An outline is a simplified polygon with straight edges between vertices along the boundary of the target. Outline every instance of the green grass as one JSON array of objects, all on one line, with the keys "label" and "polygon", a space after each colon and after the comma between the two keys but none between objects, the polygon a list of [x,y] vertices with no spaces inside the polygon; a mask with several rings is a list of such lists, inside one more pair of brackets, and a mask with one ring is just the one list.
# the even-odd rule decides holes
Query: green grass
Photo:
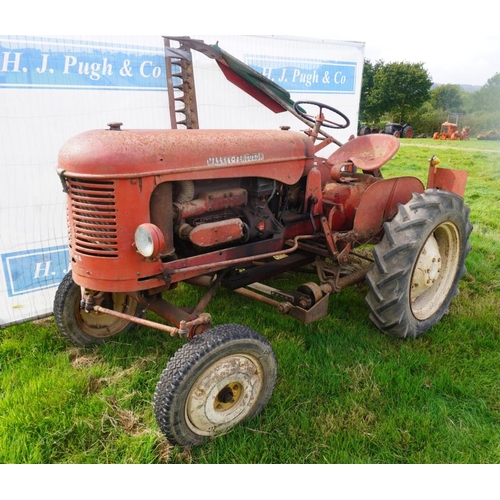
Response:
[{"label": "green grass", "polygon": [[[0,330],[0,462],[32,464],[97,463],[174,464],[197,463],[301,463],[402,463],[500,463],[500,332],[498,308],[500,296],[500,143],[476,141],[451,143],[428,140],[403,140],[399,153],[384,170],[385,176],[415,175],[425,180],[429,158],[436,153],[445,167],[462,168],[470,171],[466,197],[475,229],[470,240],[474,248],[467,261],[468,273],[461,283],[461,293],[454,301],[448,315],[426,335],[414,341],[400,341],[382,335],[368,320],[365,285],[358,285],[330,298],[330,316],[309,326],[280,315],[272,309],[221,289],[208,308],[215,324],[243,323],[265,335],[273,345],[279,364],[279,377],[272,399],[260,417],[236,427],[233,431],[191,451],[169,445],[157,428],[151,404],[156,384],[169,358],[184,342],[143,327],[104,346],[90,350],[76,349],[60,338],[52,318]],[[176,304],[195,304],[202,292],[184,285],[174,292]]]}]

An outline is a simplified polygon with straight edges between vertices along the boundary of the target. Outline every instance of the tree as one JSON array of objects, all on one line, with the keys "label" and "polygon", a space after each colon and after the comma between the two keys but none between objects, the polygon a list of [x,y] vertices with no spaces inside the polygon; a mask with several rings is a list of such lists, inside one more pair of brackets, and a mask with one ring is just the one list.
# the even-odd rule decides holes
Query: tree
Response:
[{"label": "tree", "polygon": [[397,62],[399,63],[382,64],[374,71],[372,88],[367,90],[362,115],[368,115],[372,118],[388,114],[392,115],[394,120],[405,122],[410,114],[429,100],[432,82],[428,73],[424,68],[422,63],[411,63]]},{"label": "tree", "polygon": [[489,79],[485,86],[475,93],[474,97],[476,108],[481,111],[498,112],[500,111],[500,73],[497,73]]},{"label": "tree", "polygon": [[361,122],[374,122],[379,117],[377,116],[378,110],[376,109],[372,109],[369,99],[369,97],[374,87],[374,76],[384,65],[383,61],[378,61],[374,63],[365,58],[364,65],[361,97],[360,104],[360,118]]},{"label": "tree", "polygon": [[462,113],[464,103],[462,95],[463,93],[459,85],[447,84],[438,87],[431,92],[431,98],[434,109],[445,111],[449,113]]},{"label": "tree", "polygon": [[432,137],[435,132],[440,130],[442,123],[448,119],[449,113],[446,111],[436,109],[432,104],[431,101],[428,101],[419,108],[413,112],[409,117],[409,122],[413,128],[415,134],[423,134],[428,137]]}]

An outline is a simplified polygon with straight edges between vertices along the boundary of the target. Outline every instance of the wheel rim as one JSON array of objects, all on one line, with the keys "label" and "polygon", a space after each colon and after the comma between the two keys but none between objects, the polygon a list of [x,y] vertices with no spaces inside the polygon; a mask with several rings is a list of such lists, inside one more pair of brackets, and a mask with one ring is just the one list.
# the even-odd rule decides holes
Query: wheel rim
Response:
[{"label": "wheel rim", "polygon": [[411,281],[411,309],[415,318],[422,321],[430,318],[439,310],[447,298],[452,287],[457,273],[460,260],[460,234],[458,228],[452,222],[446,222],[437,227],[427,240],[418,257]]},{"label": "wheel rim", "polygon": [[[80,296],[76,301],[75,308],[78,323],[82,330],[88,335],[95,338],[107,338],[121,333],[131,322],[127,320],[118,318],[105,314],[101,314],[94,312],[87,313],[80,308]],[[109,308],[115,311],[133,316],[136,314],[138,306],[137,302],[127,295],[123,293],[106,293],[100,304]]]},{"label": "wheel rim", "polygon": [[186,407],[186,423],[194,433],[204,436],[212,436],[232,427],[246,418],[258,400],[263,387],[264,377],[261,365],[256,358],[249,356],[236,355],[226,357],[209,366],[198,378],[193,385],[188,397]]}]

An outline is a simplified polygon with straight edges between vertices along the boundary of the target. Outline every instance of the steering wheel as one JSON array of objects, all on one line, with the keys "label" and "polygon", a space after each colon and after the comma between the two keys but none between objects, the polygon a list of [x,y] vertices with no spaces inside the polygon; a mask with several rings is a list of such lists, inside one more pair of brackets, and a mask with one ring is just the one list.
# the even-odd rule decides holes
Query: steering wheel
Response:
[{"label": "steering wheel", "polygon": [[[323,116],[323,110],[327,110],[342,118],[345,123],[338,123],[323,118],[322,125],[327,128],[336,129],[344,129],[350,127],[350,121],[348,117],[338,110],[328,105],[313,101],[298,101],[294,103],[293,109],[298,115],[310,124],[314,126],[319,121],[317,117],[319,116]],[[300,109],[301,105],[311,105],[319,108],[319,113],[315,116],[311,115]]]}]

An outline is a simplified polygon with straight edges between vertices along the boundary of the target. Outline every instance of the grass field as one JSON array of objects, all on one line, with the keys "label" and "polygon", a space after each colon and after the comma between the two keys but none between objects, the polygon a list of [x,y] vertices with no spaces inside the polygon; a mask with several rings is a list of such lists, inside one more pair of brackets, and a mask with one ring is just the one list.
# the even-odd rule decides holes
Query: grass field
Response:
[{"label": "grass field", "polygon": [[[167,362],[183,342],[143,327],[98,348],[87,350],[71,347],[58,334],[53,318],[0,330],[0,462],[6,464],[161,464],[273,464],[460,464],[498,464],[500,459],[500,142],[475,141],[455,143],[404,139],[398,155],[384,170],[384,176],[415,175],[425,180],[429,158],[436,153],[441,160],[441,166],[469,170],[469,180],[465,199],[471,210],[473,249],[467,261],[468,272],[461,284],[461,293],[453,302],[449,313],[435,328],[415,341],[400,341],[383,335],[370,323],[364,299],[367,289],[363,283],[330,298],[330,317],[308,326],[280,315],[272,309],[222,290],[208,306],[215,324],[242,323],[265,335],[274,347],[279,365],[279,378],[271,401],[259,417],[194,450],[171,446],[158,431],[151,404],[155,386]],[[188,306],[197,302],[202,291],[185,286],[173,292],[176,304]]]}]

